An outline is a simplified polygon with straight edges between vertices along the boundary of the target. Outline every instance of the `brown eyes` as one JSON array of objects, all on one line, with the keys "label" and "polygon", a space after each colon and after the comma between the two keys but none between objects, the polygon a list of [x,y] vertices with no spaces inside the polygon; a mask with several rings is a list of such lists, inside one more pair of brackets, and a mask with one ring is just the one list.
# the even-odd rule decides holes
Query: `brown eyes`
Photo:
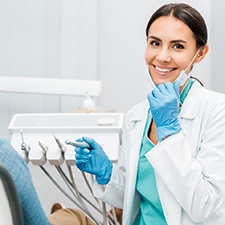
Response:
[{"label": "brown eyes", "polygon": [[153,46],[160,46],[160,43],[156,41],[152,40],[154,41],[150,41],[149,44]]},{"label": "brown eyes", "polygon": [[178,49],[184,49],[184,46],[180,44],[175,44],[173,48]]},{"label": "brown eyes", "polygon": [[[157,47],[161,46],[161,42],[153,40],[151,41],[149,41],[149,45],[156,47]],[[173,48],[179,50],[184,49],[184,46],[182,44],[176,43],[177,44],[173,44],[172,47]]]}]

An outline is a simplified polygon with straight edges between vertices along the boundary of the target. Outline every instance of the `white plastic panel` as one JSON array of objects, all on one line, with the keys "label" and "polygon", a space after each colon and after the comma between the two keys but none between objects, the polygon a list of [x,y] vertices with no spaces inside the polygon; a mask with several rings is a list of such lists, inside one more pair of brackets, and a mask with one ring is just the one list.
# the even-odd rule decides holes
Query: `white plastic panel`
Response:
[{"label": "white plastic panel", "polygon": [[[116,161],[118,159],[118,155],[121,143],[121,136],[120,138],[123,122],[123,113],[55,113],[51,114],[18,114],[14,115],[9,125],[9,130],[12,136],[11,141],[12,146],[23,156],[26,161],[30,161],[35,165],[43,165],[48,161],[53,165],[59,165],[65,161],[70,165],[74,165],[75,160],[74,155],[74,147],[65,144],[66,139],[73,141],[83,136],[92,137],[101,145],[108,156],[112,161]],[[21,149],[22,140],[30,147],[28,154]],[[55,138],[60,141],[63,150],[60,150]],[[23,135],[23,140],[22,139],[21,131]]]},{"label": "white plastic panel", "polygon": [[23,77],[4,76],[0,76],[0,91],[5,92],[31,93],[38,94],[43,94],[62,95],[66,95],[87,96],[85,95],[94,96],[100,96],[101,90],[102,82],[97,80],[82,80],[68,79],[46,78]]}]

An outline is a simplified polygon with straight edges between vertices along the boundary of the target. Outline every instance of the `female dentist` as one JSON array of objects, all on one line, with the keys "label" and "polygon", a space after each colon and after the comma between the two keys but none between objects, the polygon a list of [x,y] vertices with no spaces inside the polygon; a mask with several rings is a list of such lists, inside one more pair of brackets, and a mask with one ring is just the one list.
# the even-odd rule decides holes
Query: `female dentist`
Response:
[{"label": "female dentist", "polygon": [[147,100],[136,105],[126,114],[124,123],[122,147],[118,165],[113,165],[100,145],[93,138],[83,137],[76,141],[86,141],[92,148],[75,148],[76,165],[81,170],[95,175],[94,195],[107,203],[123,210],[122,224],[128,225],[132,224],[165,225],[225,225],[225,95],[205,89],[196,79],[188,76],[194,64],[200,62],[208,52],[207,37],[207,30],[204,20],[197,10],[186,4],[174,4],[163,5],[153,14],[148,23],[146,30],[147,44],[145,58],[149,73],[149,77],[153,82],[153,90],[147,95]]}]

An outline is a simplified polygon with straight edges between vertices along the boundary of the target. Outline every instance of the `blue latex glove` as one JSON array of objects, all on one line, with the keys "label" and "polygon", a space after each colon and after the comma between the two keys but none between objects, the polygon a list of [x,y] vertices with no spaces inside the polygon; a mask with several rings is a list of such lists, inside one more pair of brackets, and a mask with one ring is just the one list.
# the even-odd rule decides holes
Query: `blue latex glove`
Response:
[{"label": "blue latex glove", "polygon": [[150,105],[150,108],[154,122],[155,122],[156,126],[157,137],[159,142],[171,135],[177,133],[181,130],[181,127],[178,120],[179,106],[180,97],[179,96],[179,90],[180,86],[179,82],[172,83],[170,82],[166,82],[166,83],[158,85],[151,93],[149,93],[147,97]]},{"label": "blue latex glove", "polygon": [[103,185],[108,183],[111,177],[112,171],[112,163],[101,147],[94,139],[86,137],[82,137],[82,138],[75,141],[83,141],[89,144],[91,147],[90,149],[86,148],[76,147],[75,150],[76,154],[75,155],[76,161],[76,165],[80,170],[91,174],[96,175],[96,179],[99,184]]}]

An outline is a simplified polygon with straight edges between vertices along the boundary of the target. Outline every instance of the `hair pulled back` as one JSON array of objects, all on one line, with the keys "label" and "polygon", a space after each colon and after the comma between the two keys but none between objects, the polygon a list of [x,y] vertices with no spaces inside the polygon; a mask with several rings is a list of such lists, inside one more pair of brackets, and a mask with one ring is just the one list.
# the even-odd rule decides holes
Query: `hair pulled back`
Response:
[{"label": "hair pulled back", "polygon": [[151,26],[154,21],[160,17],[164,16],[168,16],[170,15],[180,20],[186,24],[192,31],[194,35],[194,37],[196,41],[196,47],[197,49],[206,45],[207,43],[208,34],[206,25],[204,20],[200,13],[195,9],[189,5],[184,3],[169,3],[171,4],[166,4],[160,7],[151,17],[147,25],[146,30],[146,35],[148,38],[148,33]]}]

